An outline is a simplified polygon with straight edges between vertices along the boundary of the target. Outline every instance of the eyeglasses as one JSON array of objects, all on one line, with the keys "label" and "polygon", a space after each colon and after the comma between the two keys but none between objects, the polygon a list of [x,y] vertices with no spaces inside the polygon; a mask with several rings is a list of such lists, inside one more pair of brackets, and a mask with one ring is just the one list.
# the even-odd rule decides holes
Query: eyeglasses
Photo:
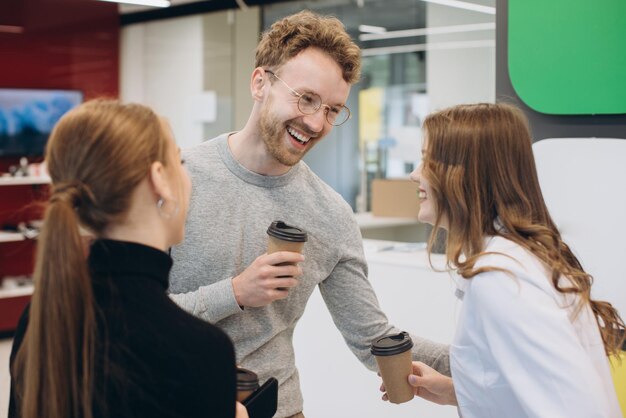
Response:
[{"label": "eyeglasses", "polygon": [[268,73],[283,83],[298,99],[297,105],[300,112],[307,115],[315,114],[320,108],[324,107],[325,117],[329,124],[336,126],[343,125],[351,116],[349,108],[343,105],[332,106],[322,103],[322,100],[320,96],[314,93],[300,93],[293,89],[273,72],[269,70],[264,71]]}]

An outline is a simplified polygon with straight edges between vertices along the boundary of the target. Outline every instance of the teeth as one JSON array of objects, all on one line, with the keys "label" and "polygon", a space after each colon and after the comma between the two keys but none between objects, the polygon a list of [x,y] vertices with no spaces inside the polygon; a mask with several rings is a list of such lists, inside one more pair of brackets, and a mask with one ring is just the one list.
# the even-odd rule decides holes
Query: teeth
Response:
[{"label": "teeth", "polygon": [[422,191],[419,191],[418,194],[418,198],[421,199],[426,199],[427,195],[426,197],[426,192]]},{"label": "teeth", "polygon": [[290,127],[287,128],[287,129],[289,133],[301,142],[303,143],[307,143],[310,139],[310,137],[305,136],[297,132],[293,129]]}]

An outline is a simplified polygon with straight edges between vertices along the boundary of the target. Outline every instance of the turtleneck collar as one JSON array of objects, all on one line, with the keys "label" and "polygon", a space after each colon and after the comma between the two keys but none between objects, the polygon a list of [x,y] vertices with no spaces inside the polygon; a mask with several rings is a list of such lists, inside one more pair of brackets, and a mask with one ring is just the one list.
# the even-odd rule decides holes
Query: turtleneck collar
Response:
[{"label": "turtleneck collar", "polygon": [[103,239],[97,239],[91,246],[89,257],[89,266],[93,276],[139,276],[152,278],[166,289],[169,283],[169,273],[172,266],[172,259],[168,254],[156,248],[137,243]]}]

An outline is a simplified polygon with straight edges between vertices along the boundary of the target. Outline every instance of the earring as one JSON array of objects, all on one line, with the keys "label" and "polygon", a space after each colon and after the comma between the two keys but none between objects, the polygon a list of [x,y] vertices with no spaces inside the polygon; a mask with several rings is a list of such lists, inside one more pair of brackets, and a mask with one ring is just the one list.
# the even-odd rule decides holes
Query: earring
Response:
[{"label": "earring", "polygon": [[162,197],[158,199],[157,204],[157,208],[160,216],[164,218],[165,219],[170,219],[178,213],[179,208],[178,204],[175,200],[174,202],[175,206],[173,210],[174,211],[169,212],[165,211],[164,208],[167,202],[162,198]]}]

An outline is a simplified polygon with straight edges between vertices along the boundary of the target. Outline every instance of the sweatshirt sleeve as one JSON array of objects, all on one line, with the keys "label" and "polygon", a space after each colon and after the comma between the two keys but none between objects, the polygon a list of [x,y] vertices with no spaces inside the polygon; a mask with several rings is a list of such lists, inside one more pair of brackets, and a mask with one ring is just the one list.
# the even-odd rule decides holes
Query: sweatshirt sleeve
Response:
[{"label": "sweatshirt sleeve", "polygon": [[175,303],[188,312],[209,322],[214,323],[229,316],[242,311],[242,309],[237,303],[234,294],[231,277],[209,285],[202,286],[195,290],[185,293],[170,293],[170,297]]},{"label": "sweatshirt sleeve", "polygon": [[[372,370],[377,370],[375,359],[370,352],[370,345],[377,338],[387,334],[401,332],[397,328],[390,324],[386,316],[381,310],[376,296],[367,276],[367,265],[363,251],[358,225],[354,221],[354,229],[350,231],[349,238],[344,242],[342,250],[343,254],[330,276],[319,285],[321,294],[330,312],[334,322],[350,349],[365,366]],[[436,343],[427,339],[411,334],[414,345],[413,350],[413,360],[423,362],[443,374],[450,376],[449,349],[447,345]]]}]

